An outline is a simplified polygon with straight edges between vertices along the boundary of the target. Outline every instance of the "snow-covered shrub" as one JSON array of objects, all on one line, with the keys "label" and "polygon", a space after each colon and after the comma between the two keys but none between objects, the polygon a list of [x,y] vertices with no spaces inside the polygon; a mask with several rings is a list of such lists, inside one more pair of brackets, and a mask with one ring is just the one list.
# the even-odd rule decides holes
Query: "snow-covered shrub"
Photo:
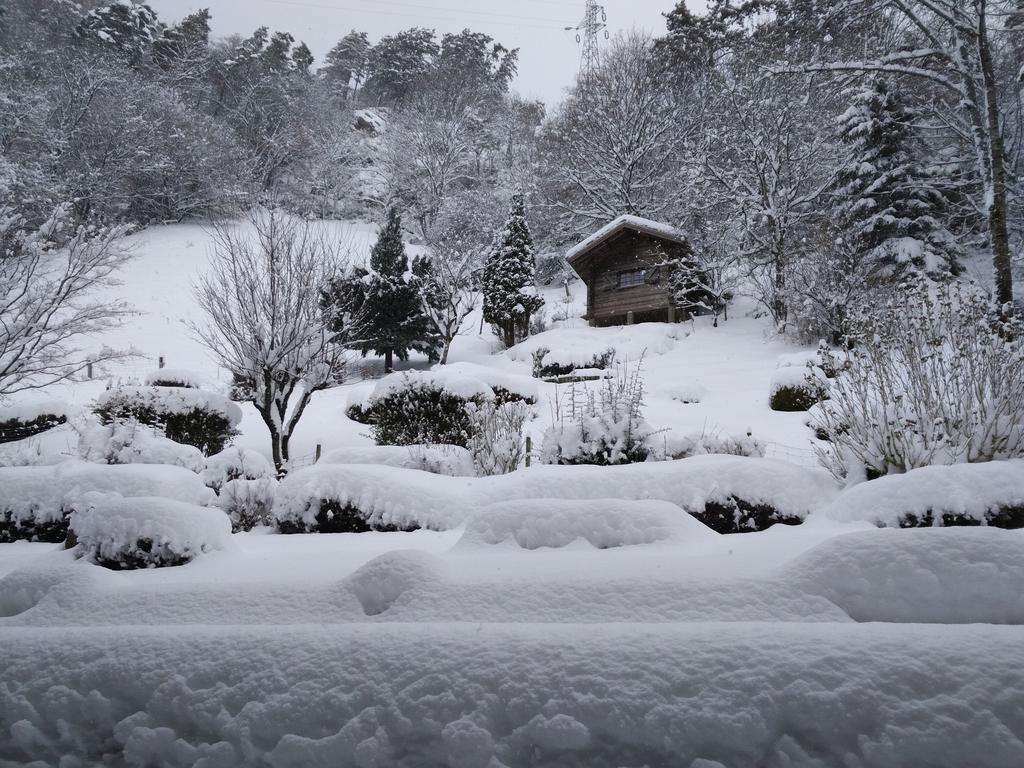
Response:
[{"label": "snow-covered shrub", "polygon": [[797,515],[784,513],[768,503],[751,502],[739,496],[731,495],[725,499],[707,501],[703,509],[691,512],[692,515],[710,528],[720,533],[733,533],[754,532],[764,530],[776,524],[797,525],[802,524],[804,517]]},{"label": "snow-covered shrub", "polygon": [[210,488],[219,493],[225,484],[234,480],[257,480],[276,476],[272,464],[261,454],[250,449],[231,447],[204,459],[200,472],[203,482]]},{"label": "snow-covered shrub", "polygon": [[0,467],[0,542],[24,539],[51,542],[61,542],[67,534],[67,515],[81,503],[84,494],[91,492],[118,493],[124,496],[160,496],[192,504],[207,504],[214,495],[194,472],[175,466],[134,464],[118,465],[93,464],[78,460],[68,460],[55,465],[43,466]]},{"label": "snow-covered shrub", "polygon": [[651,451],[651,438],[657,433],[642,418],[644,384],[641,375],[642,358],[630,374],[624,365],[617,366],[615,377],[605,378],[595,390],[584,385],[572,384],[568,400],[557,399],[555,423],[544,432],[540,455],[542,463],[567,465],[584,464],[609,465],[632,463],[646,461]]},{"label": "snow-covered shrub", "polygon": [[533,367],[533,375],[537,378],[544,378],[568,375],[580,369],[599,370],[605,370],[611,368],[615,362],[616,350],[610,347],[587,358],[581,358],[571,361],[564,360],[564,355],[560,355],[558,359],[550,359],[550,350],[542,347],[534,351],[532,355]]},{"label": "snow-covered shrub", "polygon": [[59,401],[38,401],[0,407],[0,444],[24,439],[65,423],[67,419],[67,405]]},{"label": "snow-covered shrub", "polygon": [[474,476],[476,472],[472,456],[466,448],[454,445],[434,445],[348,447],[335,449],[325,452],[320,459],[319,464],[371,464],[413,469],[434,474],[453,476]]},{"label": "snow-covered shrub", "polygon": [[823,371],[816,366],[808,365],[804,367],[785,367],[777,369],[772,377],[769,399],[770,409],[777,411],[806,411],[827,397],[828,381]]},{"label": "snow-covered shrub", "polygon": [[78,450],[79,456],[87,461],[108,464],[163,464],[182,467],[194,472],[200,472],[203,466],[203,455],[196,447],[179,443],[155,433],[153,429],[131,421],[89,427],[79,433]]},{"label": "snow-covered shrub", "polygon": [[106,392],[98,398],[94,411],[104,425],[117,421],[133,420],[142,424],[155,427],[173,441],[194,446],[207,455],[220,452],[235,434],[242,415],[240,407],[223,396],[201,390],[181,387],[120,387]]},{"label": "snow-covered shrub", "polygon": [[1000,318],[980,290],[961,283],[936,285],[917,279],[904,283],[888,302],[873,311],[863,307],[851,321],[851,348],[843,371],[831,382],[829,403],[816,414],[816,424],[831,437],[831,442],[816,449],[822,464],[838,478],[871,478],[935,464],[973,463],[1024,456],[1024,324],[1020,317]]},{"label": "snow-covered shrub", "polygon": [[118,494],[89,493],[84,503],[70,515],[70,527],[77,541],[77,552],[96,564],[115,570],[128,570],[182,565],[202,553],[223,548],[229,540],[231,527],[227,517],[218,510],[158,497],[124,497]]},{"label": "snow-covered shrub", "polygon": [[201,377],[196,373],[190,370],[181,368],[161,368],[150,373],[145,377],[144,382],[147,386],[174,387],[202,389],[204,385]]},{"label": "snow-covered shrub", "polygon": [[468,445],[478,475],[485,476],[505,474],[516,470],[524,458],[523,428],[530,414],[529,406],[521,402],[512,402],[500,404],[486,402],[479,405],[471,404],[470,409],[472,429]]},{"label": "snow-covered shrub", "polygon": [[721,454],[754,457],[764,457],[766,446],[749,433],[739,436],[722,435],[706,432],[678,435],[670,431],[654,435],[649,441],[651,448],[650,458],[661,460],[669,460],[687,458],[693,456],[712,454]]},{"label": "snow-covered shrub", "polygon": [[472,422],[467,407],[470,403],[480,403],[494,399],[493,390],[477,378],[446,374],[443,370],[436,372],[405,372],[389,376],[379,382],[369,397],[349,406],[348,416],[370,424],[372,436],[378,445],[449,444],[466,447],[472,430]]},{"label": "snow-covered shrub", "polygon": [[[389,467],[359,467],[363,472],[352,472],[356,467],[327,464],[319,464],[293,471],[278,486],[274,501],[273,518],[280,532],[288,534],[303,533],[358,533],[370,531],[406,531],[418,529],[417,510],[437,487],[432,483],[446,478]],[[401,499],[409,501],[394,508],[377,506],[374,501],[378,495],[398,483],[402,488],[395,488]]]},{"label": "snow-covered shrub", "polygon": [[882,527],[906,527],[987,525],[1004,528],[1024,528],[1024,460],[1012,460],[916,468],[904,474],[894,474],[847,488],[828,506],[821,510],[821,516],[844,522],[857,521],[869,522]]},{"label": "snow-covered shrub", "polygon": [[216,504],[229,516],[232,532],[247,531],[257,526],[272,524],[272,510],[277,481],[271,477],[252,478],[240,477],[225,482],[220,488]]}]

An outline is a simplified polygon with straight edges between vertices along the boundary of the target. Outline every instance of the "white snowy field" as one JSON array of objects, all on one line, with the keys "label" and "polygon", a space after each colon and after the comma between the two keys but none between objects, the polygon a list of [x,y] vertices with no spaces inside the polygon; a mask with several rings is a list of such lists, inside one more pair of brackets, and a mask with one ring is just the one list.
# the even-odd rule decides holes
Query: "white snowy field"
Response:
[{"label": "white snowy field", "polygon": [[[610,346],[631,362],[644,355],[646,419],[669,434],[747,435],[767,444],[769,459],[706,457],[640,467],[531,468],[503,478],[446,477],[388,467],[335,465],[357,493],[450,523],[448,531],[280,536],[265,529],[230,536],[227,545],[178,568],[115,572],[78,559],[59,544],[0,543],[0,766],[393,766],[682,766],[692,768],[927,766],[1015,768],[1024,765],[1024,532],[990,528],[880,529],[866,521],[938,499],[966,510],[997,491],[1000,501],[1024,505],[1024,464],[1008,461],[991,472],[890,477],[842,493],[813,463],[806,413],[774,413],[766,405],[774,371],[806,352],[769,335],[767,324],[736,307],[728,322],[590,329],[578,318],[583,296],[574,293],[568,319],[515,351],[501,353],[473,316],[450,359],[529,377],[533,347],[583,359]],[[200,226],[180,225],[143,231],[123,289],[143,313],[103,342],[140,348],[144,356],[90,381],[45,393],[85,409],[107,383],[142,378],[163,355],[168,366],[193,369],[214,386],[227,379],[184,327],[197,318],[188,288],[207,259],[209,238]],[[742,534],[719,535],[682,511],[687,494],[709,498],[731,493],[733,483],[756,489],[807,513],[807,523]],[[357,374],[380,366],[370,361],[344,386],[315,395],[292,446],[302,465],[320,443],[324,451],[371,446],[365,427],[344,417],[345,406],[373,388]],[[75,450],[75,432],[65,426],[12,450],[62,456]],[[566,388],[541,383],[530,433],[538,439]],[[267,453],[267,438],[255,410],[246,405],[237,444]],[[330,223],[362,259],[374,237],[368,224]],[[544,292],[551,310],[561,310],[561,288]]]}]

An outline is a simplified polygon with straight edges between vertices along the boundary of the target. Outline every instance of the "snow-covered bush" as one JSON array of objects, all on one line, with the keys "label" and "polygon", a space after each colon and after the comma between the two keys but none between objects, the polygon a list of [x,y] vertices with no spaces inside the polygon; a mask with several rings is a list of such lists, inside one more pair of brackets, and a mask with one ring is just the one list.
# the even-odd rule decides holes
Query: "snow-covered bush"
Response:
[{"label": "snow-covered bush", "polygon": [[820,368],[809,364],[802,368],[793,366],[780,368],[773,373],[769,398],[769,407],[776,411],[806,411],[827,397],[828,380]]},{"label": "snow-covered bush", "polygon": [[370,396],[350,405],[347,415],[355,420],[370,424],[372,436],[378,445],[449,444],[466,447],[472,430],[472,422],[467,407],[470,403],[480,403],[494,399],[493,390],[478,378],[448,374],[443,370],[435,372],[404,372],[386,377],[377,384]]},{"label": "snow-covered bush", "polygon": [[555,423],[545,431],[542,441],[540,455],[542,463],[567,465],[582,464],[611,465],[646,461],[651,451],[650,439],[657,433],[642,418],[644,384],[641,375],[642,358],[630,374],[624,364],[617,366],[615,376],[604,379],[596,389],[572,383],[568,400],[557,399]]},{"label": "snow-covered bush", "polygon": [[131,421],[89,427],[79,433],[78,450],[79,456],[87,461],[108,464],[163,464],[182,467],[194,472],[200,472],[203,466],[203,455],[196,447],[179,443],[155,433],[153,429]]},{"label": "snow-covered bush", "polygon": [[242,415],[240,407],[223,396],[201,390],[181,387],[120,387],[106,392],[98,398],[94,411],[104,424],[128,420],[155,427],[173,441],[194,446],[207,455],[220,452],[235,434]]},{"label": "snow-covered bush", "polygon": [[231,447],[206,458],[200,471],[203,482],[210,488],[219,493],[225,484],[234,480],[257,480],[276,476],[272,464],[261,454],[250,449]]},{"label": "snow-covered bush", "polygon": [[470,405],[472,431],[468,446],[478,475],[485,476],[505,474],[516,470],[524,458],[523,428],[530,414],[529,406],[521,402],[515,402],[500,404],[486,402],[479,405]]},{"label": "snow-covered bush", "polygon": [[872,311],[864,307],[851,321],[853,347],[844,363],[845,369],[831,382],[829,402],[816,415],[816,425],[831,437],[829,444],[816,448],[821,463],[838,478],[871,478],[935,464],[973,463],[1024,456],[1024,324],[1019,317],[1000,318],[980,290],[961,283],[936,285],[917,279],[904,283],[888,302]]},{"label": "snow-covered bush", "polygon": [[257,526],[272,524],[272,510],[277,481],[271,477],[263,477],[256,479],[240,477],[226,481],[220,488],[216,504],[229,516],[232,532],[247,531]]},{"label": "snow-covered bush", "polygon": [[691,404],[700,403],[709,393],[708,389],[703,385],[698,382],[691,381],[673,385],[667,392],[671,399],[675,400],[683,404]]},{"label": "snow-covered bush", "polygon": [[472,456],[466,448],[453,445],[435,445],[347,447],[333,449],[324,453],[319,460],[319,464],[368,464],[413,469],[433,474],[468,477],[476,474]]},{"label": "snow-covered bush", "polygon": [[0,444],[24,439],[65,423],[67,419],[67,405],[59,401],[36,401],[0,407]]},{"label": "snow-covered bush", "polygon": [[172,387],[203,389],[204,384],[202,378],[196,373],[190,370],[181,368],[161,368],[150,373],[145,377],[144,382],[147,386]]},{"label": "snow-covered bush", "polygon": [[824,517],[844,522],[863,521],[883,527],[906,527],[987,525],[1004,528],[1024,528],[1024,460],[1012,460],[916,468],[904,474],[894,474],[847,488],[829,505],[819,512]]},{"label": "snow-covered bush", "polygon": [[61,542],[67,534],[67,515],[80,504],[87,492],[119,493],[124,496],[159,496],[196,505],[207,504],[214,496],[194,472],[176,466],[135,464],[115,465],[95,464],[77,460],[68,460],[55,465],[43,466],[0,467],[0,542],[24,539],[51,542]]},{"label": "snow-covered bush", "polygon": [[115,570],[128,570],[182,565],[202,553],[223,548],[228,542],[231,530],[229,520],[218,510],[158,497],[124,497],[118,494],[91,493],[70,516],[70,527],[77,541],[77,552],[96,564]]},{"label": "snow-covered bush", "polygon": [[580,369],[599,370],[606,370],[614,365],[616,350],[610,347],[600,352],[587,357],[579,357],[568,362],[563,353],[552,359],[551,349],[540,347],[532,352],[532,366],[533,376],[537,378],[544,378],[568,375]]},{"label": "snow-covered bush", "polygon": [[[357,533],[371,531],[406,531],[420,528],[419,513],[422,508],[431,506],[430,501],[433,496],[434,506],[450,507],[453,500],[438,494],[438,482],[449,478],[396,468],[366,465],[361,467],[326,464],[317,464],[291,472],[278,486],[274,501],[273,518],[280,532],[288,534],[301,533]],[[388,499],[390,490],[395,492],[398,503],[391,499],[383,505],[377,503],[382,494]]]}]

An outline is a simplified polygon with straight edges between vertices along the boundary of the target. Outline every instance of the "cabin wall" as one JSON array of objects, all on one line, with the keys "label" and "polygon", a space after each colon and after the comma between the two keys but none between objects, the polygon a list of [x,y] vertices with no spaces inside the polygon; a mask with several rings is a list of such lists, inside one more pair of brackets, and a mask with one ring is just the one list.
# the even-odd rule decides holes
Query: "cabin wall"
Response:
[{"label": "cabin wall", "polygon": [[[673,243],[664,242],[639,233],[628,232],[601,245],[594,253],[588,284],[588,316],[594,324],[623,323],[628,312],[633,312],[635,321],[658,319],[669,320],[668,267],[655,268],[660,264],[681,254],[681,247]],[[618,288],[618,272],[646,268],[648,272],[646,284],[622,288]]]}]

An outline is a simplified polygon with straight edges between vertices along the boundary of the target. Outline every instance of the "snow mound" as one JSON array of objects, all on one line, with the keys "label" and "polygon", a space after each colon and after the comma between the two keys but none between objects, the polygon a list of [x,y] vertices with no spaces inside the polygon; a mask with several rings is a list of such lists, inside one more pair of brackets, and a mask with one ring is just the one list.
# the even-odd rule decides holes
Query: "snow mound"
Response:
[{"label": "snow mound", "polygon": [[117,493],[125,497],[158,496],[191,504],[207,504],[213,497],[213,492],[203,484],[198,475],[181,467],[138,464],[110,465],[93,464],[78,460],[68,460],[59,464],[46,466],[0,467],[0,516],[6,513],[13,520],[55,521],[61,519],[65,512],[79,505],[84,495],[90,492]]},{"label": "snow mound", "polygon": [[849,614],[854,620],[919,623],[967,623],[1024,624],[1024,531],[963,527],[959,528],[870,531],[842,535],[814,547],[784,569],[786,582],[801,590],[826,597]]},{"label": "snow mound", "polygon": [[180,387],[196,389],[204,389],[205,383],[202,377],[196,372],[183,368],[161,368],[147,374],[144,379],[144,383],[148,386],[159,386]]},{"label": "snow mound", "polygon": [[662,355],[672,350],[682,330],[679,325],[662,323],[643,323],[635,325],[602,328],[588,327],[550,330],[534,335],[505,352],[513,360],[533,365],[534,352],[543,349],[548,350],[543,357],[543,364],[574,368],[589,368],[609,350],[613,350],[615,359],[619,361],[636,361],[643,355]]},{"label": "snow mound", "polygon": [[663,390],[663,393],[671,399],[684,404],[692,404],[699,403],[708,396],[709,390],[703,384],[693,381],[676,384]]},{"label": "snow mound", "polygon": [[912,470],[904,474],[889,475],[855,485],[845,490],[830,504],[819,512],[822,517],[841,522],[863,521],[886,526],[897,526],[910,514],[921,523],[930,517],[933,525],[941,525],[943,513],[983,523],[989,522],[985,514],[1003,508],[1024,507],[1024,460],[1016,460],[924,467]]},{"label": "snow mound", "polygon": [[363,446],[338,448],[325,452],[320,459],[320,464],[370,464],[413,469],[441,475],[456,476],[472,476],[476,474],[472,456],[468,450],[460,446],[452,445],[416,445],[412,446]]},{"label": "snow mound", "polygon": [[442,570],[441,561],[437,556],[417,550],[399,550],[386,553],[368,562],[344,580],[343,585],[356,597],[367,616],[375,616],[383,613],[394,605],[403,595],[412,590],[427,587],[439,581]]},{"label": "snow mound", "polygon": [[817,366],[821,364],[821,354],[816,350],[804,350],[802,351],[783,354],[778,356],[777,361],[777,369],[792,368],[798,368],[805,369],[810,366]]},{"label": "snow mound", "polygon": [[821,369],[814,367],[787,366],[778,368],[772,373],[770,389],[770,393],[774,394],[784,388],[806,388],[812,385],[827,386],[828,381]]},{"label": "snow mound", "polygon": [[105,426],[99,425],[84,430],[80,435],[78,445],[79,455],[87,461],[108,464],[163,464],[185,468],[193,472],[201,472],[205,460],[201,451],[193,446],[179,443],[158,434],[151,428],[132,422],[122,422]]},{"label": "snow mound", "polygon": [[503,502],[489,506],[469,517],[465,531],[457,546],[474,547],[512,542],[519,547],[530,550],[545,547],[563,547],[581,539],[600,549],[714,536],[718,535],[673,504],[660,501],[631,501],[612,499],[593,499],[585,501],[558,499],[532,499]]},{"label": "snow mound", "polygon": [[88,494],[83,506],[71,513],[70,526],[77,538],[79,552],[93,562],[117,569],[166,566],[182,564],[205,552],[222,549],[227,545],[231,532],[230,520],[222,511],[158,497],[142,497],[126,498],[117,494]]}]

